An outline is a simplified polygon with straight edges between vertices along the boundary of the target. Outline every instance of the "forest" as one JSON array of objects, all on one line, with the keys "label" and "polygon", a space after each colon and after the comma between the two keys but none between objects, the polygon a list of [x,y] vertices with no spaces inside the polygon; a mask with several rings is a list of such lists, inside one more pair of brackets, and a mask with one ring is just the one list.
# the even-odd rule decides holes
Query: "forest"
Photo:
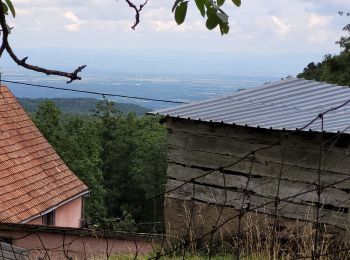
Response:
[{"label": "forest", "polygon": [[153,116],[138,116],[134,113],[123,114],[115,109],[115,103],[107,100],[97,103],[92,115],[84,115],[63,113],[52,101],[44,100],[31,115],[37,126],[68,166],[81,180],[85,182],[91,191],[90,196],[85,199],[85,219],[88,226],[107,229],[136,229],[140,231],[161,230],[163,203],[161,196],[156,199],[148,199],[163,192],[165,179],[166,165],[166,130],[159,122],[160,118]]}]

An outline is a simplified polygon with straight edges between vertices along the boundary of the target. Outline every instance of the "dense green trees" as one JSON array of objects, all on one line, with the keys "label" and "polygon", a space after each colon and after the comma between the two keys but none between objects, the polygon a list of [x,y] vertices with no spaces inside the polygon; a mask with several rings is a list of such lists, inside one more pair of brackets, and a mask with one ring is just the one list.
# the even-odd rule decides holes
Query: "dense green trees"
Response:
[{"label": "dense green trees", "polygon": [[350,23],[344,27],[344,31],[348,33],[348,36],[343,36],[340,40],[336,42],[343,50],[337,55],[326,55],[323,61],[315,64],[314,62],[310,63],[298,77],[302,77],[306,79],[312,79],[325,82],[346,86],[350,86]]},{"label": "dense green trees", "polygon": [[134,114],[124,115],[115,111],[113,104],[106,101],[101,103],[96,107],[95,116],[83,116],[63,115],[57,107],[51,102],[46,101],[41,104],[38,110],[33,116],[35,122],[44,135],[54,147],[73,172],[79,176],[91,189],[91,195],[86,204],[86,216],[91,223],[101,225],[104,220],[123,217],[127,211],[136,223],[161,221],[162,215],[162,198],[141,203],[147,199],[163,191],[163,185],[165,181],[166,162],[165,157],[165,129],[158,123],[159,119],[152,116],[138,117]]},{"label": "dense green trees", "polygon": [[60,111],[52,102],[46,101],[41,104],[38,110],[33,117],[34,121],[42,133],[53,146],[72,171],[83,181],[87,184],[92,192],[86,203],[86,216],[94,220],[105,217],[106,213],[106,209],[104,205],[104,199],[106,192],[103,186],[103,181],[101,167],[102,162],[100,158],[101,148],[98,136],[99,130],[95,119],[86,120],[77,116],[72,116],[62,115]]},{"label": "dense green trees", "polygon": [[153,204],[145,203],[139,204],[144,200],[153,196],[163,190],[163,185],[165,181],[165,173],[166,169],[165,158],[165,130],[159,123],[158,118],[152,117],[137,117],[133,114],[123,115],[114,110],[112,103],[106,101],[98,105],[96,109],[96,114],[100,119],[100,133],[101,143],[103,151],[101,156],[103,163],[102,168],[104,179],[104,185],[107,190],[107,195],[106,200],[108,207],[108,215],[114,217],[124,215],[125,212],[131,212],[136,222],[151,222],[159,220],[161,213],[162,201],[157,200],[155,210]]}]

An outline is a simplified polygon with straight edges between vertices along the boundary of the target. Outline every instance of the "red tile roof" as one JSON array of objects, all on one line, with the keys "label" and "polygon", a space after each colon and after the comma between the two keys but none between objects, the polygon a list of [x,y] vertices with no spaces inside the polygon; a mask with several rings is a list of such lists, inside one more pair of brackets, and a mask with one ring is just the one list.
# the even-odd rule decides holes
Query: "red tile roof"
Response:
[{"label": "red tile roof", "polygon": [[31,120],[13,95],[6,86],[0,86],[0,222],[17,223],[22,222],[82,193],[88,189],[86,185],[81,181],[68,168]]}]

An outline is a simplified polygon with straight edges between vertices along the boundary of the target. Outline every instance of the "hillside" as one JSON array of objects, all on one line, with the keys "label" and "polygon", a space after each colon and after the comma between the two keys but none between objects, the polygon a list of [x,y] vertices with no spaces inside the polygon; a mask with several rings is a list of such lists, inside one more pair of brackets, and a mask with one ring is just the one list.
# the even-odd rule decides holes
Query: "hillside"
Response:
[{"label": "hillside", "polygon": [[[34,112],[37,110],[38,106],[42,101],[47,100],[52,100],[55,104],[62,112],[76,114],[82,114],[86,115],[93,114],[93,110],[98,102],[102,101],[101,100],[90,98],[59,98],[45,99],[41,98],[37,99],[27,98],[18,98],[19,101],[24,108],[29,112]],[[127,113],[133,112],[138,115],[143,115],[151,110],[144,107],[138,105],[126,103],[114,103],[117,110],[124,114],[129,114]]]},{"label": "hillside", "polygon": [[350,24],[347,24],[342,30],[347,33],[347,36],[342,36],[339,41],[336,42],[342,50],[339,54],[333,55],[329,54],[325,56],[323,61],[317,63],[311,62],[304,68],[303,72],[298,75],[298,77],[313,80],[335,84],[342,86],[350,86]]}]

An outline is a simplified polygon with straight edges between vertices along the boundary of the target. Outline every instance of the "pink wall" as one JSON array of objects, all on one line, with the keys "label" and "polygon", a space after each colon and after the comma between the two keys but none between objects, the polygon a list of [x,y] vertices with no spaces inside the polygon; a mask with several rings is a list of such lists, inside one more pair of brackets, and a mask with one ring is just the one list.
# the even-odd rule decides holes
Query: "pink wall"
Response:
[{"label": "pink wall", "polygon": [[26,223],[26,224],[35,225],[42,225],[42,216],[39,217],[34,219]]},{"label": "pink wall", "polygon": [[129,234],[114,232],[108,232],[108,235],[103,231],[90,230],[86,229],[73,229],[69,228],[32,226],[28,225],[6,224],[0,223],[0,236],[13,238],[13,245],[21,247],[30,250],[30,254],[28,259],[47,259],[56,260],[67,259],[68,256],[74,259],[108,259],[107,253],[114,256],[113,259],[119,259],[118,256],[133,255],[137,253],[140,257],[151,252],[160,247],[161,243],[161,236],[148,236],[137,234]]},{"label": "pink wall", "polygon": [[82,209],[82,197],[80,197],[68,203],[63,205],[55,210],[55,226],[66,227],[70,227],[77,228],[81,227]]}]

